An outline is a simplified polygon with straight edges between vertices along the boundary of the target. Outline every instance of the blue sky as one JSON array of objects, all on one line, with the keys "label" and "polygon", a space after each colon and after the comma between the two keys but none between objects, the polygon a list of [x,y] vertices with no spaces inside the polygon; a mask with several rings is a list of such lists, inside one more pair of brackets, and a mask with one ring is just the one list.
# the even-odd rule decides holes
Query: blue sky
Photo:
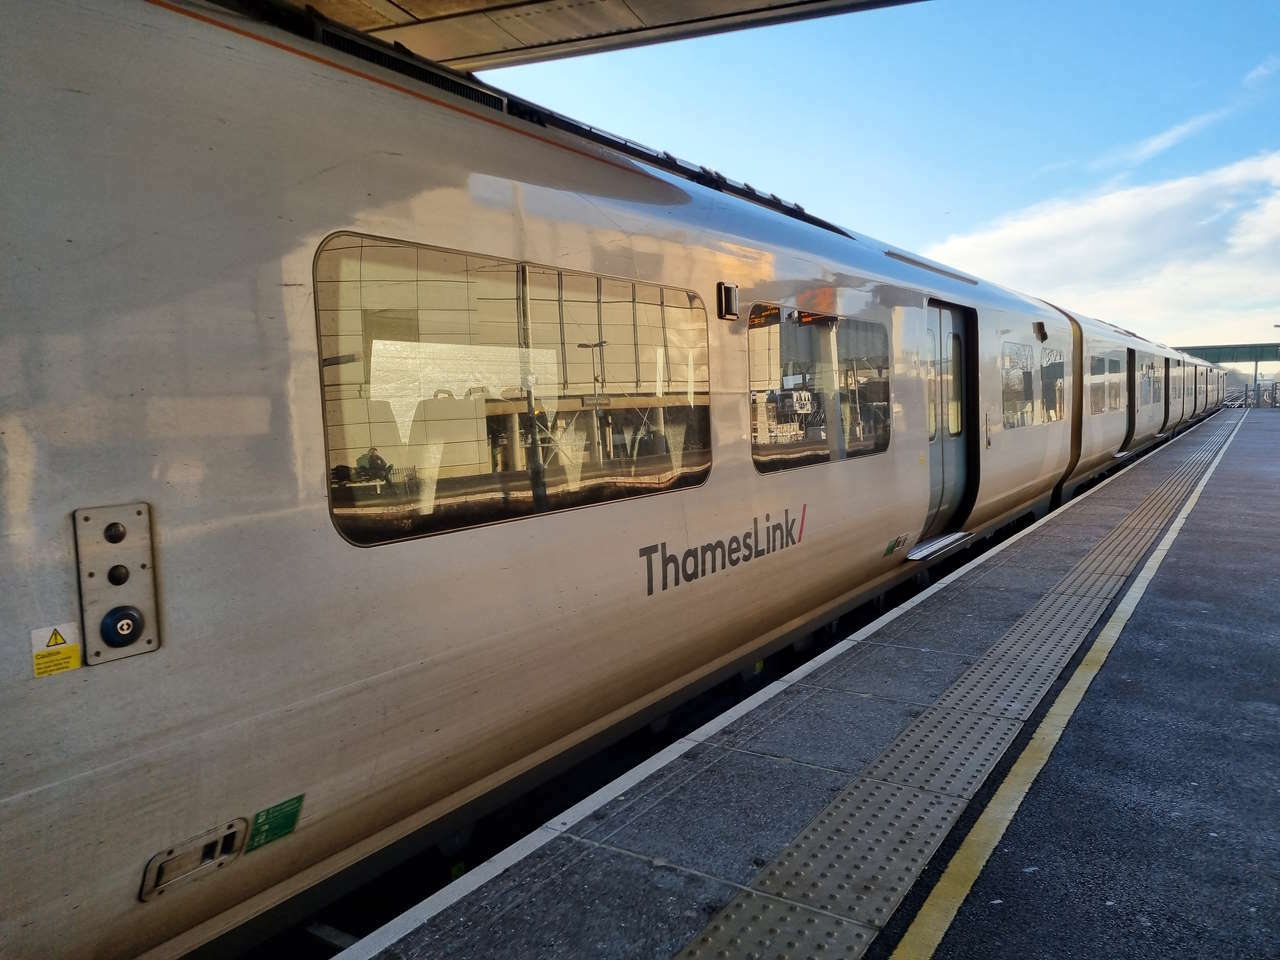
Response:
[{"label": "blue sky", "polygon": [[1276,0],[1084,2],[934,1],[488,72],[485,80],[577,118],[750,182],[853,229],[925,253],[993,280],[1174,342],[1279,340],[1280,306],[1280,3]]}]

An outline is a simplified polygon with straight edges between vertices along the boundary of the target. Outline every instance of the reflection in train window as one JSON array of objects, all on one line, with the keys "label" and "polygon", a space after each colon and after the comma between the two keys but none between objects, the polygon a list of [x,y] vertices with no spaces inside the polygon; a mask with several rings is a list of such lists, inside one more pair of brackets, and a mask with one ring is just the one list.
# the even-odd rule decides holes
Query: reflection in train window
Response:
[{"label": "reflection in train window", "polygon": [[1152,380],[1152,402],[1156,404],[1163,404],[1164,400],[1164,382],[1165,378],[1164,365],[1158,357],[1151,360]]},{"label": "reflection in train window", "polygon": [[1107,410],[1122,410],[1127,408],[1127,376],[1125,351],[1110,351],[1107,358]]},{"label": "reflection in train window", "polygon": [[1182,399],[1183,390],[1182,385],[1183,373],[1181,360],[1174,359],[1169,361],[1169,394],[1170,402],[1179,401]]},{"label": "reflection in train window", "polygon": [[938,400],[937,391],[938,349],[936,332],[931,329],[926,332],[928,343],[925,363],[926,369],[928,439],[932,441],[937,437],[937,406]]},{"label": "reflection in train window", "polygon": [[1090,355],[1089,384],[1090,408],[1091,414],[1100,414],[1106,411],[1106,372],[1107,366],[1105,356]]},{"label": "reflection in train window", "polygon": [[962,432],[963,377],[961,364],[963,363],[963,344],[959,334],[952,333],[950,339],[950,350],[942,362],[944,389],[948,396],[948,435],[953,437],[960,436]]},{"label": "reflection in train window", "polygon": [[1006,429],[1028,426],[1034,422],[1034,390],[1033,381],[1034,351],[1030,345],[1011,342],[1003,342],[1001,359],[1003,424]]},{"label": "reflection in train window", "polygon": [[1063,419],[1065,407],[1065,353],[1059,348],[1043,347],[1041,351],[1042,417],[1043,422],[1055,422]]},{"label": "reflection in train window", "polygon": [[876,453],[887,448],[890,436],[890,372],[891,358],[888,332],[881,324],[771,304],[753,304],[748,321],[748,356],[750,371],[752,452],[757,469],[764,472]]},{"label": "reflection in train window", "polygon": [[326,241],[317,255],[315,269],[332,516],[340,531],[355,543],[372,544],[548,511],[701,484],[710,470],[708,331],[702,302],[687,292],[361,236],[339,233]]},{"label": "reflection in train window", "polygon": [[1137,405],[1141,407],[1148,406],[1155,402],[1154,397],[1155,364],[1153,355],[1145,353],[1136,353],[1135,358],[1135,366]]}]

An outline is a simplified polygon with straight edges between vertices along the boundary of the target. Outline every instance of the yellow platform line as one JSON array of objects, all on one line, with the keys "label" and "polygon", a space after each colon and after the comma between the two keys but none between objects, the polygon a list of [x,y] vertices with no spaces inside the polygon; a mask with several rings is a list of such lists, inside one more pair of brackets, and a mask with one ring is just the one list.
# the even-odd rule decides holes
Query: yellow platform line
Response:
[{"label": "yellow platform line", "polygon": [[1205,487],[1247,416],[1245,412],[1133,583],[1077,667],[960,846],[892,954],[892,960],[927,960],[932,957],[962,904],[1017,811],[1028,790],[1048,760],[1069,721],[1130,618]]}]

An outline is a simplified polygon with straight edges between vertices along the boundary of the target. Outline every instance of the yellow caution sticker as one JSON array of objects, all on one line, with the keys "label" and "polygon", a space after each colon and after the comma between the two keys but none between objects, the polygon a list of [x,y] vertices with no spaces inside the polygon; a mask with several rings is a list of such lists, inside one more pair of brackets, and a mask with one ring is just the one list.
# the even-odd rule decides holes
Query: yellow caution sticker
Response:
[{"label": "yellow caution sticker", "polygon": [[40,678],[76,669],[82,666],[80,627],[75,623],[66,623],[31,631],[31,637],[34,677]]}]

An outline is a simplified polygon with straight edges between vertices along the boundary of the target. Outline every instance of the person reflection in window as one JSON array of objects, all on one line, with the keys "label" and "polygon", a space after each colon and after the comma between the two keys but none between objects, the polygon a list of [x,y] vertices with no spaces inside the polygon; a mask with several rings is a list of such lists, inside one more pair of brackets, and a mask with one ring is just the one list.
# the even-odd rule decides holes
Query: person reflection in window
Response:
[{"label": "person reflection in window", "polygon": [[384,481],[389,480],[392,467],[387,462],[379,453],[377,447],[372,447],[357,459],[357,472],[363,479],[367,479]]}]

